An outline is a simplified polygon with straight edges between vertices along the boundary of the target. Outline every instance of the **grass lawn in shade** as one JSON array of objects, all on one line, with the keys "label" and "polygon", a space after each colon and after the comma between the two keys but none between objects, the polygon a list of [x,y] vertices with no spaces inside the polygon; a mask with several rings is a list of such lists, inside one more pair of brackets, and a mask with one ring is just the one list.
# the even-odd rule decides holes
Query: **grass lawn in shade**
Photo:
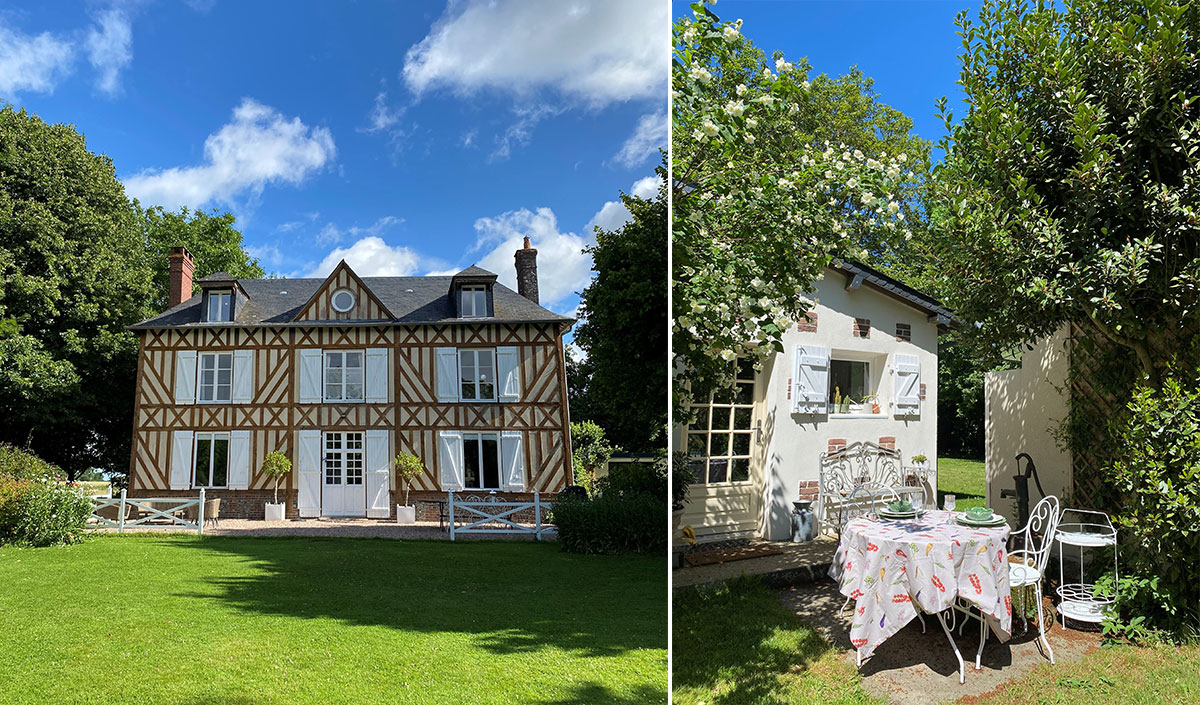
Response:
[{"label": "grass lawn in shade", "polygon": [[124,703],[250,705],[281,703],[556,703],[665,703],[667,663],[666,569],[660,557],[584,556],[562,553],[555,544],[479,541],[460,543],[347,538],[261,538],[144,535],[97,537],[75,546],[33,549],[0,548],[0,703]]},{"label": "grass lawn in shade", "polygon": [[678,705],[779,705],[786,703],[819,703],[823,705],[862,705],[880,702],[861,690],[861,679],[853,664],[839,660],[837,650],[817,632],[780,604],[777,593],[763,586],[756,578],[744,577],[714,586],[679,590],[674,598],[673,625],[673,704]]}]

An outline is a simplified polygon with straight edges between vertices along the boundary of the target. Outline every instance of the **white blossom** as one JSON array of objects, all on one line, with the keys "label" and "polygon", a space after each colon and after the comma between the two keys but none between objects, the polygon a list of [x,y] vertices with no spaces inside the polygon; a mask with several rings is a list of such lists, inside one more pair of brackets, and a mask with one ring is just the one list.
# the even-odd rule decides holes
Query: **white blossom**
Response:
[{"label": "white blossom", "polygon": [[737,29],[731,25],[727,25],[722,31],[722,35],[726,42],[731,43],[735,42],[740,35]]},{"label": "white blossom", "polygon": [[725,107],[725,111],[730,115],[734,117],[741,117],[745,111],[745,104],[739,100],[737,101],[728,101]]},{"label": "white blossom", "polygon": [[746,84],[738,84],[735,89],[738,96],[743,96],[748,90]]},{"label": "white blossom", "polygon": [[705,84],[712,80],[712,74],[706,69],[702,67],[693,67],[689,72],[693,79],[700,83]]},{"label": "white blossom", "polygon": [[792,70],[793,65],[789,62],[781,58],[775,60],[776,71],[780,73],[784,73]]},{"label": "white blossom", "polygon": [[710,119],[706,119],[701,127],[705,136],[710,137],[716,136],[718,133],[718,126]]},{"label": "white blossom", "polygon": [[754,144],[756,137],[751,133],[745,133],[743,137],[744,141],[748,144]]}]

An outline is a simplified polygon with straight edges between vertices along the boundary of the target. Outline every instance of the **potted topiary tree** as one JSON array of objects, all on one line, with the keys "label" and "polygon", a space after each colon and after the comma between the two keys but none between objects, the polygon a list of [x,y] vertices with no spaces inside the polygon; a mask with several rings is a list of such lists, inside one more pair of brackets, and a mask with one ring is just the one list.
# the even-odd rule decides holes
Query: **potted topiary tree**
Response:
[{"label": "potted topiary tree", "polygon": [[265,504],[265,519],[269,521],[282,521],[285,517],[286,503],[278,503],[278,484],[280,479],[291,471],[292,465],[289,459],[282,452],[274,451],[267,454],[263,463],[262,472],[274,481],[274,502]]},{"label": "potted topiary tree", "polygon": [[409,494],[412,482],[423,473],[425,469],[423,463],[417,456],[406,453],[400,453],[394,460],[395,475],[398,491],[402,485],[404,489],[404,504],[397,504],[397,524],[414,524],[416,520],[415,506],[409,504]]}]

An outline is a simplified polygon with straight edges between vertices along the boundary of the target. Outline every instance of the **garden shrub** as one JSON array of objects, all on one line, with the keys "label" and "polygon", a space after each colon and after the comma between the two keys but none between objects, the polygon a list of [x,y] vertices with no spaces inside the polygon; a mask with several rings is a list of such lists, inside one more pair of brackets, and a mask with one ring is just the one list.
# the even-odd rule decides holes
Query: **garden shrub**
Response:
[{"label": "garden shrub", "polygon": [[591,499],[560,495],[552,507],[560,545],[567,552],[590,554],[605,554],[631,552],[644,553],[665,553],[667,540],[665,498],[642,494],[623,495],[610,493]]},{"label": "garden shrub", "polygon": [[[1200,628],[1200,568],[1196,567],[1200,549],[1200,378],[1183,379],[1172,374],[1164,380],[1161,390],[1139,385],[1127,407],[1128,413],[1113,425],[1114,457],[1108,472],[1114,490],[1122,497],[1114,519],[1121,538],[1121,579],[1117,591],[1118,617],[1108,622],[1106,631],[1137,639],[1154,630],[1177,635]],[[1111,575],[1099,583],[1111,589]]]},{"label": "garden shrub", "polygon": [[662,498],[667,495],[667,483],[665,461],[665,457],[649,462],[609,463],[607,476],[596,481],[596,491],[600,494],[626,496],[645,495]]},{"label": "garden shrub", "polygon": [[86,492],[77,486],[59,483],[56,467],[25,451],[7,446],[0,446],[0,544],[16,544],[34,546],[44,546],[77,542],[82,539],[87,520],[92,511],[92,503]]},{"label": "garden shrub", "polygon": [[606,441],[604,429],[590,421],[570,423],[572,447],[573,469],[574,482],[588,491],[588,495],[594,495],[596,491],[594,484],[597,471],[605,466],[612,455],[619,450]]}]

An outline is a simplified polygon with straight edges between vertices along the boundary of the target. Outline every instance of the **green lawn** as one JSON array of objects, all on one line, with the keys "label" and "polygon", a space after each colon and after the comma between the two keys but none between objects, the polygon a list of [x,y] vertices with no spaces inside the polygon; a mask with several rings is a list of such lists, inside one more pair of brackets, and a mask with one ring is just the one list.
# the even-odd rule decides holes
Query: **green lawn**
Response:
[{"label": "green lawn", "polygon": [[853,665],[839,661],[836,650],[821,636],[780,604],[777,595],[753,578],[741,578],[713,587],[679,591],[674,600],[673,623],[673,704],[678,705],[771,705],[787,703],[819,703],[823,705],[857,705],[877,702],[861,689],[859,676]]},{"label": "green lawn", "polygon": [[980,461],[938,457],[938,490],[937,494],[938,508],[942,507],[945,494],[954,494],[956,498],[956,509],[963,509],[973,506],[985,506],[985,464]]},{"label": "green lawn", "polygon": [[666,574],[663,558],[579,556],[560,552],[556,545],[519,542],[444,542],[371,539],[251,538],[143,535],[99,537],[72,547],[0,550],[0,701],[7,703],[122,703],[254,705],[272,703],[666,703]]}]

